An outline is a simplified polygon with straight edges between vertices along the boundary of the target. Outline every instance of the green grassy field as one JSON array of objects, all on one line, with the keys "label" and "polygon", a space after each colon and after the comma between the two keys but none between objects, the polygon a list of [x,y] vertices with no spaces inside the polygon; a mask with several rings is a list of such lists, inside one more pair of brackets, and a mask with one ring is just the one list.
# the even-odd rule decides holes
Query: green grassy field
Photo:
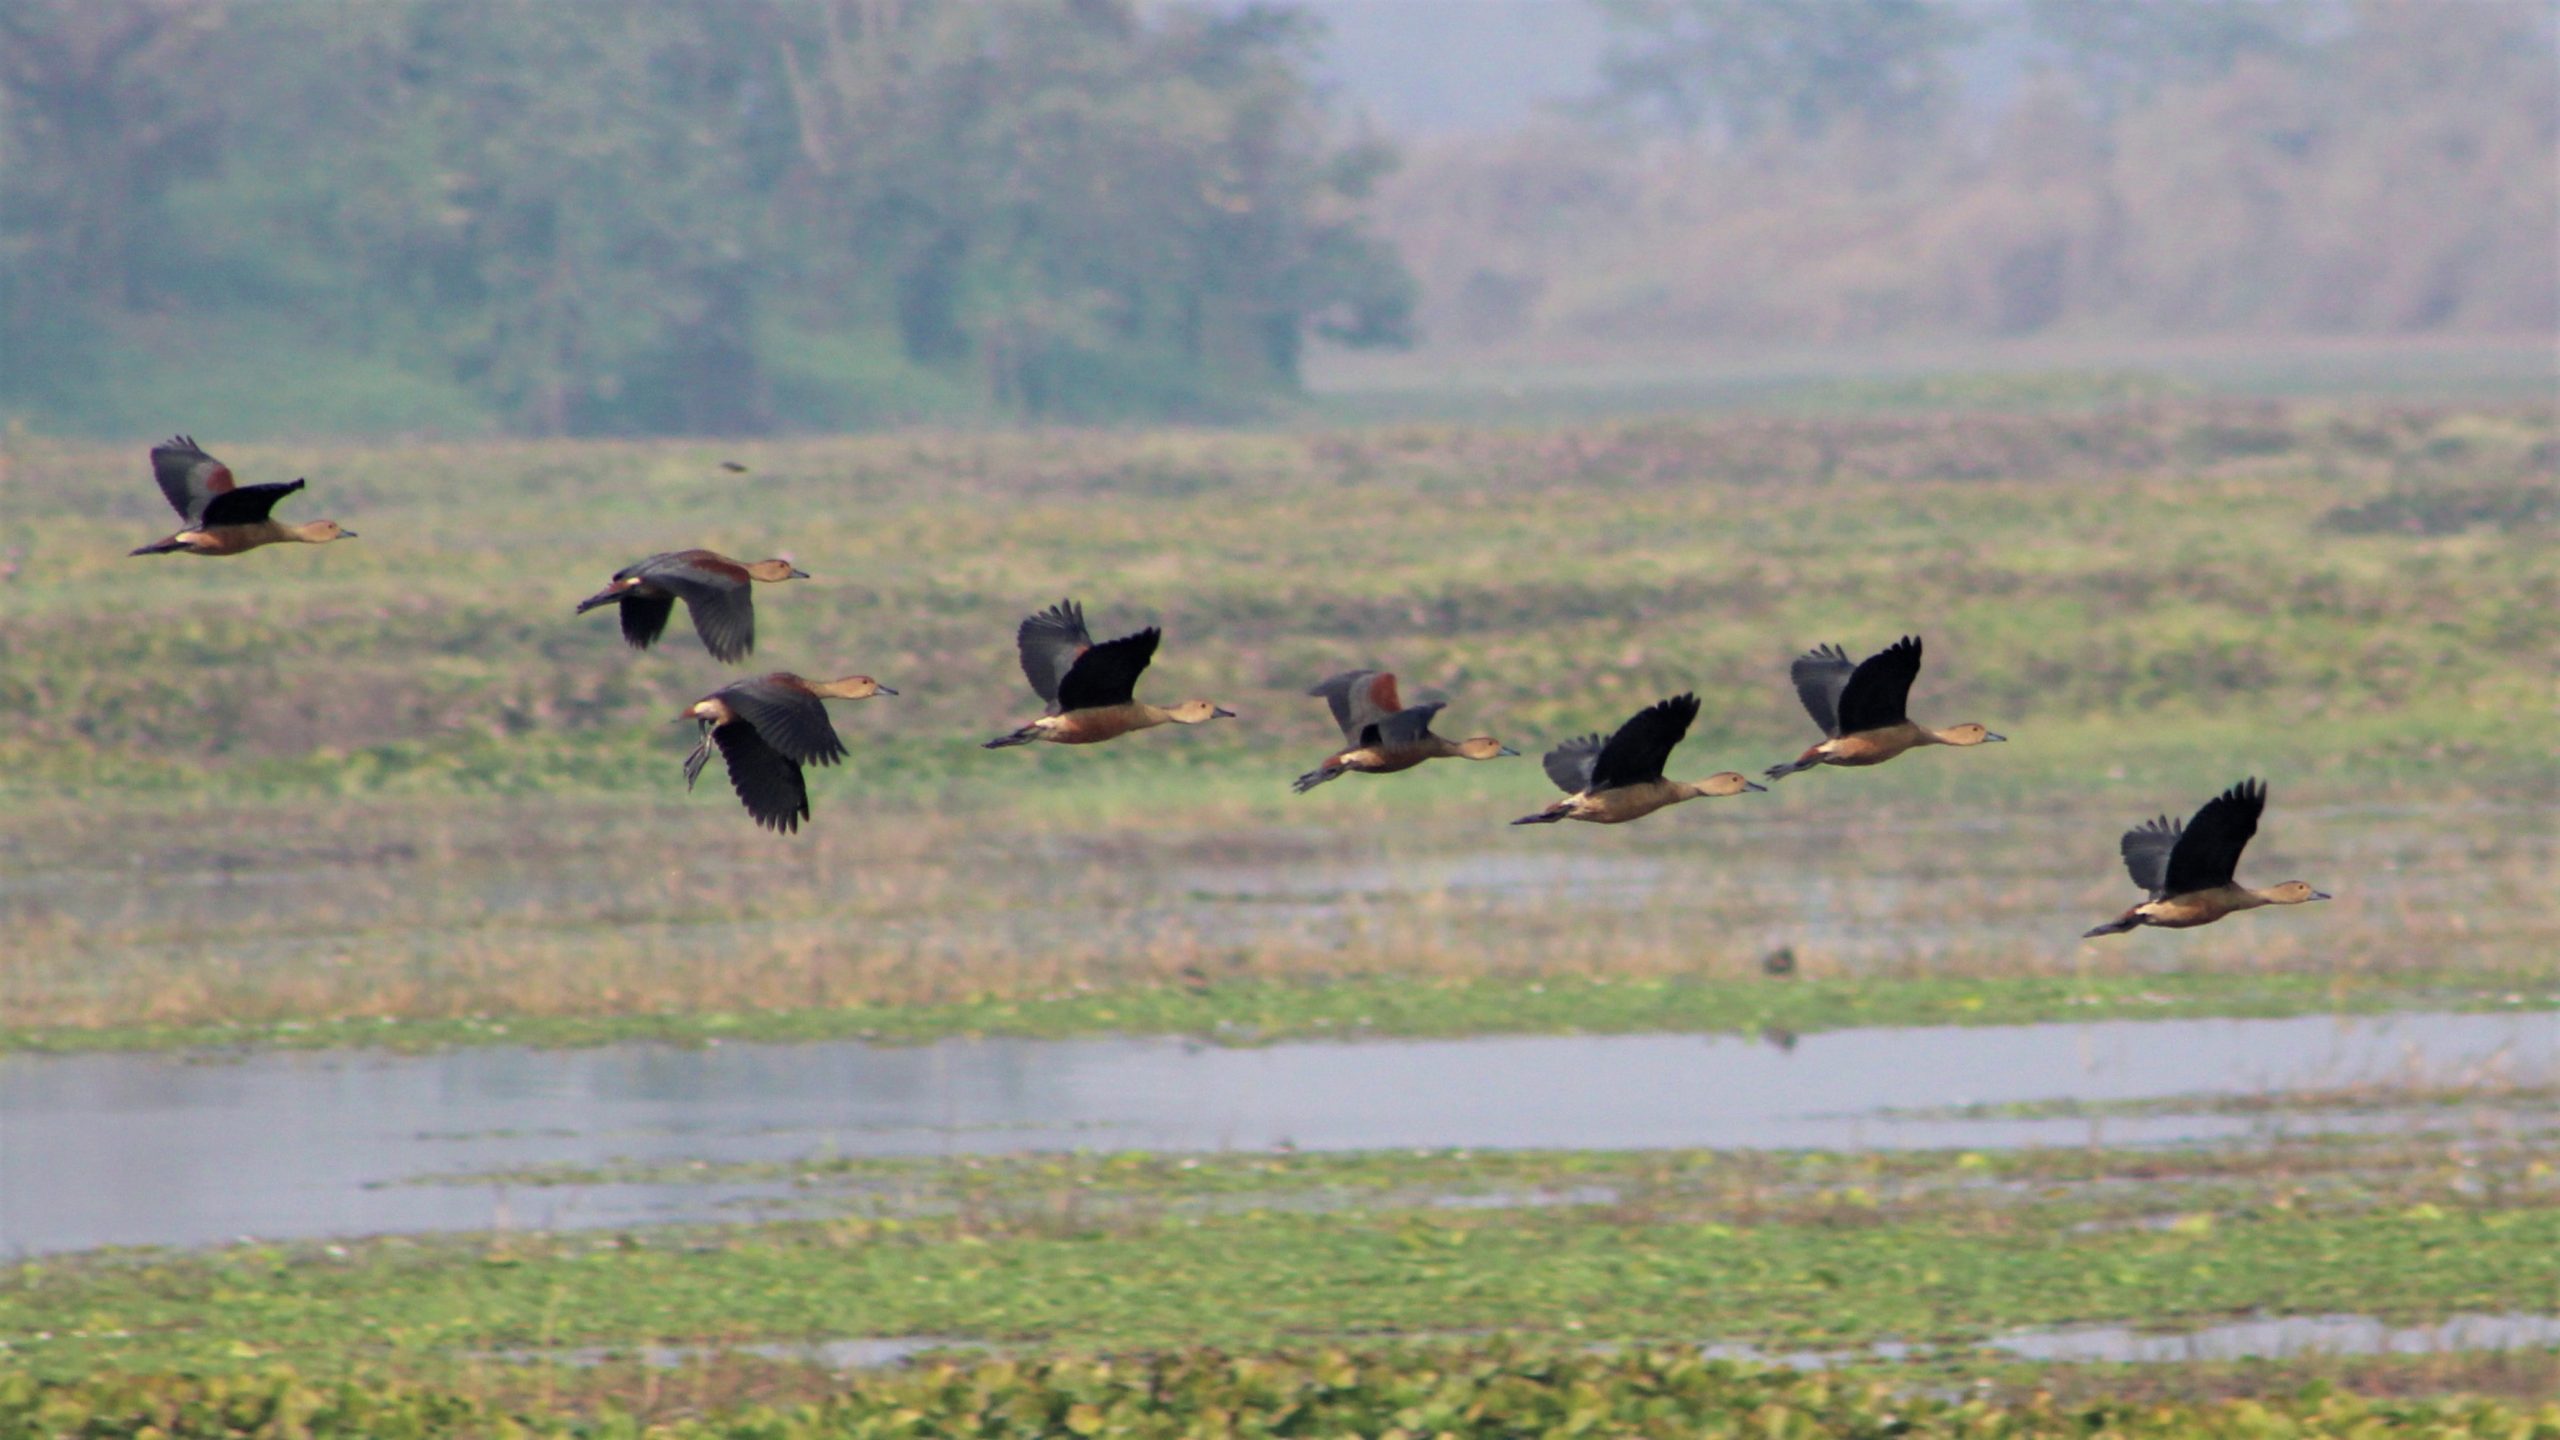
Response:
[{"label": "green grassy field", "polygon": [[[2194,972],[2247,1009],[2288,986],[2305,1007],[2335,1002],[2309,975],[2531,997],[2555,931],[2546,706],[2554,433],[2543,411],[2159,399],[2082,412],[1667,419],[1514,430],[1420,426],[1302,434],[1079,433],[789,443],[242,448],[201,436],[247,476],[311,475],[293,513],[345,518],[364,539],[216,562],[123,556],[167,527],[139,452],[16,442],[1,498],[13,521],[0,648],[0,904],[12,1045],[197,1038],[208,1025],[355,1039],[383,1030],[448,1039],[519,1019],[666,1033],[707,1012],[792,1034],[899,1030],[852,1007],[943,1006],[907,1032],[1120,1025],[1291,1029],[1358,1020],[1287,989],[1361,977],[1408,1029],[1466,1029],[1505,1005],[1450,1002],[1483,984],[1588,975],[1686,982],[1755,978],[1762,953],[1792,948],[1807,976],[1984,981],[1887,1017],[1973,994],[1990,1017],[2038,1013],[1993,982]],[[1550,795],[1531,758],[1286,789],[1334,740],[1310,681],[1351,664],[1385,664],[1452,697],[1441,728],[1539,748],[1691,687],[1707,706],[1674,771],[1757,770],[1808,742],[1784,665],[1817,639],[1866,651],[1910,630],[1930,640],[1915,714],[1992,723],[2012,744],[1788,780],[1771,794],[1697,803],[1623,830],[1508,831]],[[854,760],[812,776],[815,820],[793,840],[754,831],[714,776],[684,796],[677,708],[729,677],[682,631],[645,656],[569,606],[637,554],[690,543],[792,556],[818,578],[761,593],[759,667],[876,674],[903,695],[836,709]],[[2099,948],[2074,937],[2132,898],[2114,861],[2115,831],[2256,772],[2276,796],[2246,875],[2314,879],[2339,902]],[[1242,718],[1075,754],[977,749],[1032,711],[1008,642],[1022,612],[1072,592],[1105,632],[1161,621],[1169,635],[1145,693],[1219,698]],[[1744,998],[1695,1018],[1746,1025],[1763,1002]]]},{"label": "green grassy field", "polygon": [[[838,1218],[807,1222],[558,1235],[520,1234],[70,1257],[18,1263],[0,1283],[7,1362],[39,1380],[72,1381],[102,1370],[248,1375],[281,1363],[316,1381],[358,1378],[580,1405],[675,1403],[690,1369],[729,1402],[822,1397],[843,1386],[807,1346],[824,1341],[921,1336],[1007,1355],[1256,1353],[1499,1334],[1538,1347],[1731,1343],[1772,1355],[1819,1351],[1904,1385],[2050,1386],[1991,1342],[2023,1328],[2115,1322],[2173,1331],[2249,1314],[2346,1312],[2402,1321],[2547,1309],[2560,1288],[2559,1193],[2537,1129],[2496,1136],[2452,1123],[2395,1134],[2181,1150],[2060,1149],[2007,1154],[1423,1153],[1352,1156],[1081,1157],[813,1164],[804,1181],[833,1189]],[[2440,1355],[2433,1386],[2549,1394],[2554,1354]],[[2354,1368],[2312,1357],[2262,1368],[2260,1393]],[[1890,1359],[1866,1348],[1890,1340],[1913,1348]],[[909,1381],[882,1376],[859,1387],[894,1392]]]}]

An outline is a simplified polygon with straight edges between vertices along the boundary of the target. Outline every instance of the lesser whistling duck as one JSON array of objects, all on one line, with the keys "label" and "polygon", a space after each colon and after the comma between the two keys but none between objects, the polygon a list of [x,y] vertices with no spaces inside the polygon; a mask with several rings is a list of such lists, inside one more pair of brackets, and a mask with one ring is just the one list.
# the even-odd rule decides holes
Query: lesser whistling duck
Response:
[{"label": "lesser whistling duck", "polygon": [[823,706],[824,699],[853,700],[898,693],[866,675],[814,682],[787,672],[776,672],[728,684],[690,706],[676,718],[700,722],[702,736],[683,764],[687,787],[690,792],[715,742],[723,755],[733,788],[758,826],[791,833],[810,814],[802,764],[832,765],[846,754]]},{"label": "lesser whistling duck", "polygon": [[2152,897],[2111,921],[2084,932],[2084,938],[2123,933],[2144,926],[2186,929],[2211,923],[2231,914],[2268,905],[2291,905],[2332,899],[2301,880],[2254,890],[2235,884],[2236,863],[2255,831],[2267,797],[2264,783],[2249,777],[2206,802],[2184,826],[2164,815],[2125,831],[2119,844],[2123,861],[2134,883]]},{"label": "lesser whistling duck", "polygon": [[1821,765],[1866,766],[1884,763],[1915,747],[1928,745],[1971,746],[2004,742],[2007,738],[1971,721],[1941,730],[1919,725],[1907,718],[1907,696],[1921,665],[1922,640],[1910,635],[1855,665],[1837,645],[1824,644],[1794,660],[1790,674],[1804,707],[1828,738],[1805,751],[1796,761],[1769,767],[1766,778],[1776,779]]},{"label": "lesser whistling duck", "polygon": [[275,542],[323,543],[357,536],[332,519],[295,523],[273,521],[269,513],[280,499],[304,488],[306,480],[238,486],[230,468],[201,449],[192,438],[180,434],[150,451],[156,482],[186,525],[169,537],[131,551],[131,555],[182,553],[210,556],[236,555]]},{"label": "lesser whistling duck", "polygon": [[619,570],[605,589],[579,603],[576,614],[608,604],[619,604],[622,633],[633,649],[647,649],[663,635],[676,600],[682,599],[703,642],[714,658],[732,663],[752,652],[755,643],[751,582],[777,583],[810,577],[785,558],[742,563],[703,548],[656,554]]},{"label": "lesser whistling duck", "polygon": [[1080,605],[1070,599],[1025,618],[1017,632],[1020,665],[1034,692],[1049,704],[1045,715],[1006,735],[986,742],[984,748],[1004,748],[1039,741],[1087,745],[1167,723],[1191,725],[1234,716],[1234,712],[1207,700],[1192,700],[1167,709],[1134,700],[1134,687],[1158,647],[1161,631],[1154,627],[1098,644],[1091,639]]},{"label": "lesser whistling duck", "polygon": [[1358,669],[1334,675],[1307,691],[1308,695],[1324,698],[1350,747],[1327,758],[1319,767],[1298,777],[1292,788],[1300,794],[1346,773],[1385,774],[1408,770],[1436,757],[1483,760],[1519,754],[1490,735],[1453,742],[1430,731],[1430,722],[1447,703],[1438,700],[1407,708],[1402,702],[1393,673]]},{"label": "lesser whistling duck", "polygon": [[1568,740],[1547,753],[1542,762],[1547,775],[1567,796],[1537,813],[1513,821],[1515,825],[1551,823],[1569,819],[1604,824],[1625,823],[1688,799],[1722,797],[1766,789],[1734,771],[1721,772],[1696,783],[1664,779],[1665,763],[1694,720],[1701,706],[1695,694],[1686,693],[1657,702],[1636,714],[1605,739],[1596,733]]}]

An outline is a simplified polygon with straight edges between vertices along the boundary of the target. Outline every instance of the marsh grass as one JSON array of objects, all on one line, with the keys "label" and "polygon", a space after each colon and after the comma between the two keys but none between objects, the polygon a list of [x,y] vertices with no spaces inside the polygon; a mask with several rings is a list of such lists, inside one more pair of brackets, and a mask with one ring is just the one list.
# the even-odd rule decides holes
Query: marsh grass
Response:
[{"label": "marsh grass", "polygon": [[[39,1377],[80,1377],[109,1362],[141,1371],[242,1372],[282,1360],[308,1374],[478,1384],[556,1350],[674,1346],[745,1360],[755,1344],[932,1334],[1042,1354],[1385,1343],[1496,1332],[1567,1345],[1732,1342],[1773,1350],[1854,1350],[1884,1339],[1918,1343],[1931,1366],[2017,1327],[2120,1321],[2168,1331],[2247,1314],[2361,1313],[2410,1322],[2459,1313],[2544,1312],[2560,1278],[2555,1181],[2532,1137],[2338,1137],[2235,1149],[1910,1154],[1488,1153],[872,1162],[840,1217],[797,1223],[234,1247],[208,1252],[110,1252],[21,1263],[0,1277],[0,1332],[12,1337],[7,1362]],[[565,1392],[631,1403],[643,1366],[602,1378],[555,1375]],[[1507,1208],[1449,1204],[1455,1195],[1504,1197]],[[1983,1355],[1975,1370],[2018,1373]]]},{"label": "marsh grass", "polygon": [[[2398,526],[2337,520],[2440,491],[2548,485],[2554,438],[2541,411],[2215,403],[2162,397],[2077,412],[1655,419],[1554,428],[892,437],[747,445],[733,477],[699,444],[489,444],[376,449],[215,446],[246,474],[311,474],[312,508],[359,524],[362,542],[219,565],[127,561],[122,550],[161,521],[134,452],[17,443],[0,497],[16,534],[0,643],[0,917],[9,1035],[375,1022],[810,1014],[867,1006],[1059,1006],[1107,1028],[1118,992],[1216,1022],[1222,998],[1358,979],[1456,991],[1495,978],[1761,983],[1759,957],[1791,948],[1807,980],[2205,976],[2527,977],[2554,937],[2553,765],[2537,725],[2557,582],[2540,512]],[[1623,832],[1507,832],[1547,795],[1532,758],[1286,793],[1333,737],[1305,684],[1343,665],[1384,662],[1454,698],[1442,728],[1540,748],[1685,687],[1709,697],[1683,765],[1756,771],[1807,741],[1783,667],[1816,638],[1869,648],[1910,629],[1931,639],[1916,713],[1991,722],[2014,742],[1692,806]],[[745,826],[715,773],[689,798],[676,785],[677,707],[727,678],[683,632],[646,656],[568,606],[623,560],[685,542],[792,555],[818,578],[764,594],[758,666],[875,673],[903,695],[838,709],[853,761],[812,775],[816,820],[790,841]],[[984,754],[975,743],[1028,713],[1006,639],[1022,611],[1062,592],[1085,597],[1099,627],[1169,626],[1150,695],[1219,697],[1243,719],[1086,753]],[[2335,904],[2095,949],[2071,937],[2127,902],[2114,834],[2255,771],[2277,787],[2250,874],[2321,882]]]}]

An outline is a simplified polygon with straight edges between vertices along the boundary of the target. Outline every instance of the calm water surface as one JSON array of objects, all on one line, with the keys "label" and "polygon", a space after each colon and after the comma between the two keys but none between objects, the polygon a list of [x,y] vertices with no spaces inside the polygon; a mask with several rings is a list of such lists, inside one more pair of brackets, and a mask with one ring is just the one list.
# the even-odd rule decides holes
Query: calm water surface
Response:
[{"label": "calm water surface", "polygon": [[2332,1114],[1954,1118],[1886,1112],[1981,1103],[2267,1093],[2381,1081],[2446,1080],[2486,1064],[2511,1083],[2550,1084],[2560,1075],[2560,1016],[2446,1015],[1852,1030],[1807,1035],[1790,1050],[1738,1036],[1644,1035],[1295,1043],[1237,1050],[1168,1039],[986,1040],[897,1049],[850,1043],[544,1051],[475,1048],[415,1057],[346,1051],[214,1061],[155,1055],[0,1056],[0,1254],[499,1226],[593,1226],[710,1218],[795,1193],[782,1184],[413,1185],[420,1178],[543,1166],[1073,1149],[1179,1151],[1444,1147],[1587,1148],[1995,1147],[2220,1138],[2355,1122]]}]

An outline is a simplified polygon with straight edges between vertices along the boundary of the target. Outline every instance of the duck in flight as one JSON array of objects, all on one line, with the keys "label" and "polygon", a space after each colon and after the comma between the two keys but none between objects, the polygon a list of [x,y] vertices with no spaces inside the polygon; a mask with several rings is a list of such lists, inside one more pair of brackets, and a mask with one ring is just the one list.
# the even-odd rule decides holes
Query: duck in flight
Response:
[{"label": "duck in flight", "polygon": [[1855,665],[1838,645],[1824,644],[1791,662],[1791,677],[1802,703],[1827,738],[1804,752],[1795,761],[1770,767],[1765,776],[1773,780],[1822,765],[1869,766],[1884,763],[1918,746],[1937,745],[1967,747],[2004,742],[2006,737],[1970,722],[1938,730],[1917,724],[1907,717],[1907,697],[1921,666],[1922,640],[1908,636]]},{"label": "duck in flight", "polygon": [[623,636],[633,648],[646,650],[663,635],[675,603],[681,598],[704,645],[717,660],[734,663],[753,651],[755,640],[752,582],[776,583],[810,577],[784,558],[743,563],[704,548],[655,554],[617,571],[606,588],[578,604],[575,614],[618,603]]},{"label": "duck in flight", "polygon": [[1625,823],[1688,799],[1721,797],[1766,789],[1737,772],[1723,771],[1698,782],[1671,781],[1663,775],[1670,753],[1687,733],[1701,706],[1695,694],[1686,693],[1657,702],[1636,714],[1605,739],[1596,733],[1568,740],[1547,753],[1542,764],[1550,780],[1567,795],[1537,813],[1512,821],[1516,825],[1553,823],[1569,819],[1602,824]]},{"label": "duck in flight", "polygon": [[2303,881],[2290,881],[2265,889],[2244,888],[2235,882],[2236,864],[2257,827],[2267,796],[2265,784],[2250,777],[2207,801],[2184,826],[2164,815],[2125,831],[2119,844],[2123,861],[2134,883],[2151,895],[2149,900],[2084,933],[2085,938],[2124,933],[2140,927],[2189,928],[2212,923],[2228,915],[2270,905],[2291,905],[2332,899]]},{"label": "duck in flight", "polygon": [[1047,703],[1046,714],[1016,730],[984,743],[984,749],[1006,748],[1041,741],[1073,745],[1097,743],[1166,723],[1192,725],[1234,716],[1234,712],[1207,700],[1193,700],[1168,708],[1137,701],[1133,689],[1159,646],[1160,632],[1155,626],[1098,644],[1090,636],[1081,607],[1072,598],[1024,619],[1017,631],[1020,665],[1034,692]]},{"label": "duck in flight", "polygon": [[229,467],[204,451],[191,437],[179,435],[155,447],[150,452],[156,482],[185,525],[167,538],[130,551],[131,556],[182,553],[210,556],[236,555],[269,544],[291,542],[318,544],[357,536],[335,521],[281,522],[269,518],[277,501],[306,487],[306,480],[240,486]]},{"label": "duck in flight", "polygon": [[898,693],[865,675],[813,682],[788,672],[776,672],[727,684],[690,706],[676,718],[698,721],[702,735],[682,766],[689,792],[716,745],[723,756],[733,789],[757,825],[784,833],[794,832],[810,812],[802,765],[833,765],[847,754],[821,702],[828,699],[854,700]]},{"label": "duck in flight", "polygon": [[1408,770],[1436,757],[1483,760],[1519,754],[1490,735],[1453,742],[1431,731],[1431,721],[1447,704],[1437,700],[1410,707],[1403,705],[1393,673],[1356,669],[1329,677],[1306,693],[1326,699],[1348,746],[1295,780],[1292,789],[1301,794],[1346,773],[1386,774]]}]

